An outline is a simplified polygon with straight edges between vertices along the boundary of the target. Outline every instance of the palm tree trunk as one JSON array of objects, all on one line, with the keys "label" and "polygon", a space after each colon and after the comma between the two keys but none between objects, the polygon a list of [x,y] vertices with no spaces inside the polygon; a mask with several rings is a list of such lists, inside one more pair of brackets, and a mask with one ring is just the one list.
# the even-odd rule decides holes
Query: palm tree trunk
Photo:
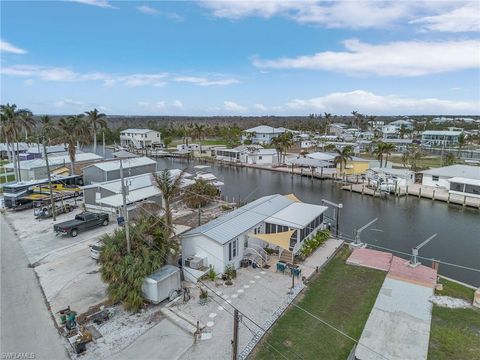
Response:
[{"label": "palm tree trunk", "polygon": [[93,135],[93,137],[94,145],[93,151],[96,155],[97,149],[97,136],[96,131],[94,126]]},{"label": "palm tree trunk", "polygon": [[388,154],[386,154],[385,163],[385,167],[387,167],[388,158]]},{"label": "palm tree trunk", "polygon": [[21,175],[20,163],[19,154],[19,148],[18,139],[16,142],[17,149],[16,154],[17,163],[18,175],[18,181],[20,181],[22,180]]}]

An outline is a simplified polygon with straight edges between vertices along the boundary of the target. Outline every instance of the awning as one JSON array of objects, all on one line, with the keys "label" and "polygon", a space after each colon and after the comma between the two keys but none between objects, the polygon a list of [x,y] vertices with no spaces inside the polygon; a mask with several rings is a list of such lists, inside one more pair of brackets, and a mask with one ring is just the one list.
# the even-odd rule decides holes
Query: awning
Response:
[{"label": "awning", "polygon": [[283,195],[287,198],[295,202],[301,202],[301,200],[299,199],[292,193],[293,194]]},{"label": "awning", "polygon": [[267,242],[271,244],[279,246],[284,249],[288,250],[290,246],[290,239],[292,235],[296,230],[290,230],[285,232],[266,234],[256,234],[250,233],[249,236],[254,237]]}]

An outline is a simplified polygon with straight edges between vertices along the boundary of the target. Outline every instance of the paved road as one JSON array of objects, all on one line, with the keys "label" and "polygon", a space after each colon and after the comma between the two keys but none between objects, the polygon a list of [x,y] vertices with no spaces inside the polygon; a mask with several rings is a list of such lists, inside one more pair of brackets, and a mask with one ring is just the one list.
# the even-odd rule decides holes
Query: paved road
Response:
[{"label": "paved road", "polygon": [[3,359],[3,354],[12,352],[21,353],[35,353],[35,359],[68,359],[63,340],[55,328],[51,317],[46,305],[33,269],[28,267],[28,261],[12,230],[5,220],[4,216],[0,214],[1,242],[1,304],[0,321],[1,325],[0,344],[0,350]]}]

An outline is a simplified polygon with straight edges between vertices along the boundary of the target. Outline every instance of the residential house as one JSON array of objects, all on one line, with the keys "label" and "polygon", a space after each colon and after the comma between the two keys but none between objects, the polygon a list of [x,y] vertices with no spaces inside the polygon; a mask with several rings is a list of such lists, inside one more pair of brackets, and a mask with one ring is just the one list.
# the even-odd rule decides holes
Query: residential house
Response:
[{"label": "residential house", "polygon": [[384,168],[374,167],[376,168],[371,168],[366,171],[366,179],[368,180],[369,184],[381,190],[386,191],[395,191],[398,186],[407,186],[413,184],[415,181],[415,174],[413,171],[406,169],[402,169]]},{"label": "residential house", "polygon": [[395,151],[398,152],[405,152],[408,148],[408,147],[412,145],[413,141],[410,139],[398,139],[386,138],[388,139],[383,139],[383,142],[389,144],[393,144],[395,147]]},{"label": "residential house", "polygon": [[[465,190],[464,192],[475,195],[475,191],[478,190],[477,184],[480,179],[480,167],[477,166],[463,165],[458,164],[449,166],[422,171],[420,172],[422,175],[422,185],[439,187],[458,192]],[[469,185],[464,189],[463,185]]]},{"label": "residential house", "polygon": [[[45,159],[41,158],[36,158],[38,159],[20,161],[20,174],[22,181],[43,179],[49,176]],[[75,157],[76,170],[83,167],[104,159],[100,156],[92,153],[77,153]],[[70,167],[71,162],[69,155],[64,155],[62,156],[48,156],[49,168],[52,173],[57,167]],[[14,167],[13,162],[5,165],[4,167],[9,171],[13,171]]]},{"label": "residential house", "polygon": [[271,164],[275,164],[279,162],[279,155],[276,149],[265,149],[259,145],[242,145],[231,149],[221,148],[215,149],[215,156],[217,160],[250,164],[262,164],[266,165]]},{"label": "residential house", "polygon": [[127,129],[120,132],[120,142],[121,146],[133,147],[134,148],[139,149],[158,146],[161,146],[161,136],[160,132],[154,130],[148,129]]},{"label": "residential house", "polygon": [[252,144],[259,144],[263,145],[270,144],[274,138],[284,133],[289,130],[281,127],[279,128],[270,127],[272,126],[261,125],[256,127],[245,130],[242,136],[242,142],[250,140]]},{"label": "residential house", "polygon": [[438,131],[430,130],[422,132],[422,145],[429,147],[444,147],[457,146],[459,142],[459,138],[463,131]]},{"label": "residential house", "polygon": [[[327,167],[325,166],[315,171],[320,172],[324,174],[334,174],[340,175],[340,164],[335,164],[334,160],[337,155],[336,153],[318,152],[313,153],[305,155],[308,158],[324,161],[331,165]],[[348,160],[346,166],[343,171],[347,175],[358,175],[363,174],[369,169],[370,165],[370,161],[353,155],[351,160]]]},{"label": "residential house", "polygon": [[148,173],[152,173],[157,171],[157,162],[147,157],[139,157],[137,158],[133,158],[118,160],[99,162],[91,165],[83,169],[84,183],[87,185],[94,183],[99,183],[119,179],[120,177],[120,160],[122,163],[124,177],[128,177]]},{"label": "residential house", "polygon": [[278,248],[281,253],[285,253],[292,256],[300,250],[305,240],[313,236],[321,229],[325,227],[323,220],[323,214],[328,208],[324,206],[303,203],[293,196],[285,196],[277,194],[260,198],[242,207],[220,216],[216,219],[191,230],[181,235],[183,266],[189,269],[184,274],[187,279],[194,282],[212,267],[218,273],[223,273],[229,264],[238,269],[242,260],[250,253],[256,253],[261,258],[265,255],[264,247]]},{"label": "residential house", "polygon": [[398,138],[399,134],[400,126],[396,125],[387,124],[387,125],[382,126],[381,130],[383,139],[385,139]]}]

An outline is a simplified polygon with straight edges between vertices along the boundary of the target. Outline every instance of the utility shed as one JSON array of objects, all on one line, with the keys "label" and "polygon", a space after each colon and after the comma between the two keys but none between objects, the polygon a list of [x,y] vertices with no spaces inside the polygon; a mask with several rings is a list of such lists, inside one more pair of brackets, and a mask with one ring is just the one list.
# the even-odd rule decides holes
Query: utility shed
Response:
[{"label": "utility shed", "polygon": [[122,161],[124,177],[129,177],[143,174],[156,172],[157,168],[157,162],[147,157],[139,157],[137,158],[132,158],[120,160],[108,161],[96,163],[84,168],[83,172],[84,178],[84,182],[86,185],[94,183],[97,183],[120,179],[120,161]]}]

